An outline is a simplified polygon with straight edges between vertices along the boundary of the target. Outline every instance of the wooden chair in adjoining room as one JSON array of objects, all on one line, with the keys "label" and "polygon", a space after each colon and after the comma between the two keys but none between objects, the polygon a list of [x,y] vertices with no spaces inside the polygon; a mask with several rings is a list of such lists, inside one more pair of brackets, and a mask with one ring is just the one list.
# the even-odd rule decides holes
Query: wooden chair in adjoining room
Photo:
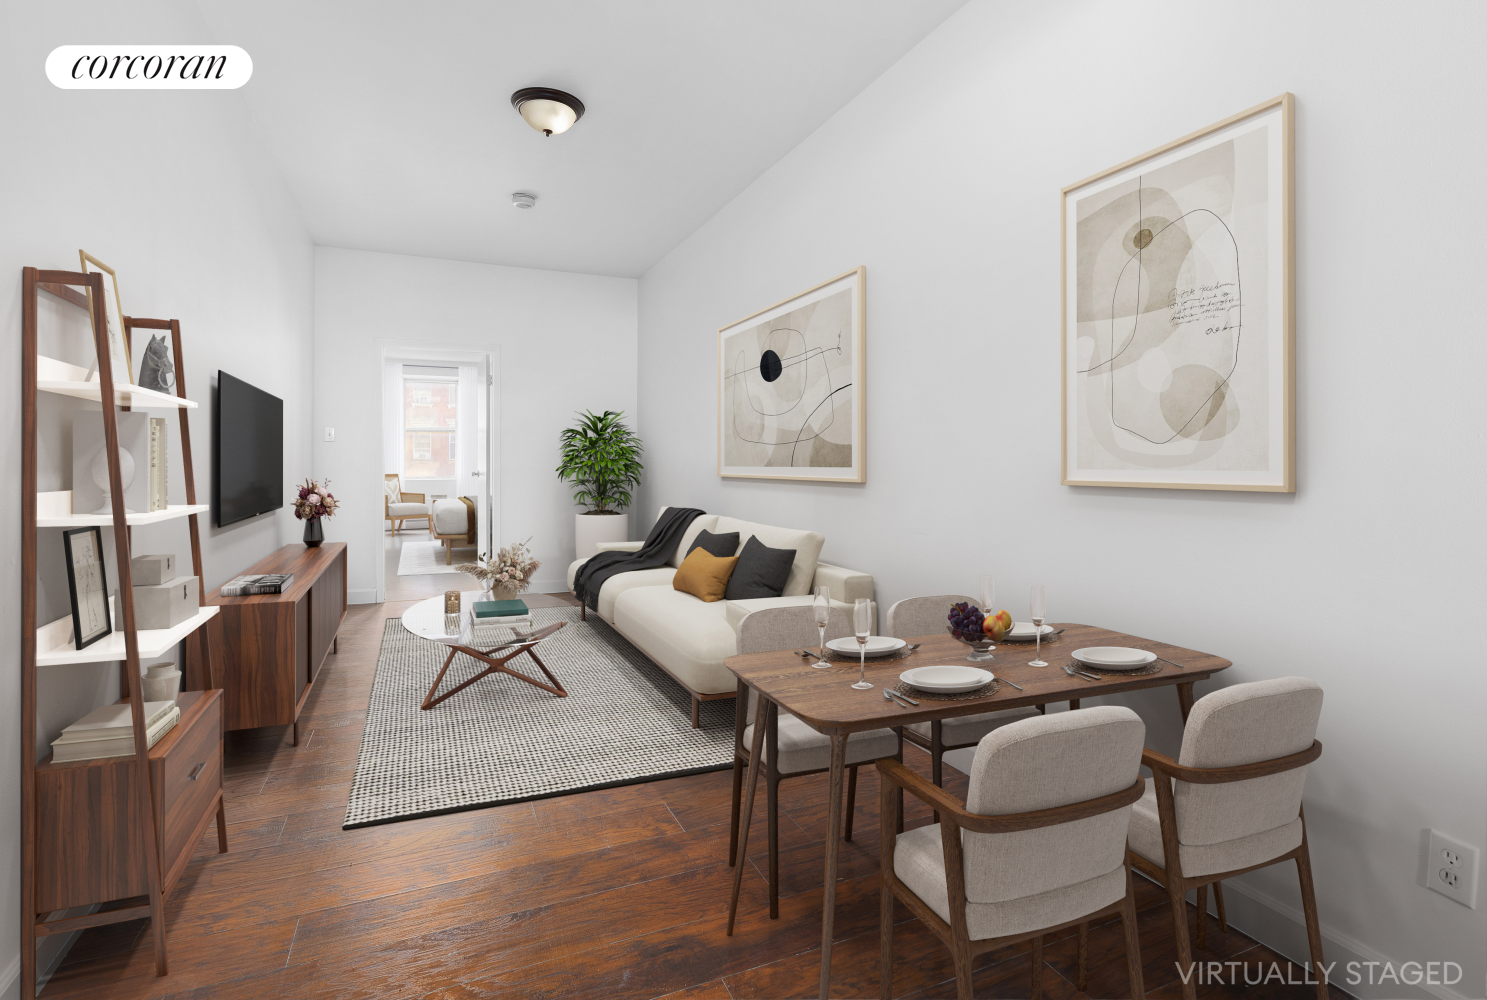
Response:
[{"label": "wooden chair in adjoining room", "polygon": [[[1290,860],[1296,863],[1313,970],[1325,969],[1301,799],[1308,764],[1320,757],[1322,746],[1315,736],[1324,693],[1315,682],[1298,676],[1229,686],[1198,700],[1190,711],[1178,760],[1146,749],[1142,761],[1153,773],[1152,787],[1133,810],[1130,833],[1130,861],[1135,868],[1168,889],[1174,920],[1179,969],[1187,970],[1193,960],[1189,944],[1185,900],[1188,889],[1197,889],[1196,943],[1206,946],[1207,887],[1213,884],[1221,929],[1228,931],[1220,884],[1223,879]],[[1324,975],[1315,972],[1319,1000],[1329,997]],[[1195,979],[1184,979],[1183,996],[1189,1000],[1196,996]]]},{"label": "wooden chair in adjoining room", "polygon": [[385,518],[391,525],[395,535],[405,520],[430,517],[426,494],[405,492],[401,488],[400,476],[395,473],[385,474],[385,489],[384,506]]},{"label": "wooden chair in adjoining room", "polygon": [[[932,778],[935,785],[943,787],[942,761],[945,751],[974,746],[987,734],[1001,726],[1040,714],[1040,707],[1011,709],[929,722],[914,723],[904,727],[904,739],[930,753]],[[953,595],[903,599],[888,608],[885,634],[899,638],[944,634],[947,625],[947,615],[951,605],[962,602],[976,604],[971,598]]]},{"label": "wooden chair in adjoining room", "polygon": [[[779,881],[778,834],[778,787],[782,780],[830,771],[830,739],[771,703],[766,707],[762,770],[766,783],[769,861],[768,870],[770,918],[778,918]],[[815,647],[821,637],[810,606],[761,609],[748,614],[738,623],[737,648],[739,654]],[[753,744],[758,695],[740,681],[736,703],[734,770],[729,856],[730,866],[741,861],[737,857],[743,783]],[[898,731],[885,728],[850,734],[845,759],[848,766],[844,839],[851,841],[858,766],[886,756],[902,760],[902,746]],[[833,606],[825,633],[828,640],[854,634],[849,612]],[[810,669],[802,659],[802,670]]]},{"label": "wooden chair in adjoining room", "polygon": [[[1044,936],[1077,927],[1076,989],[1087,989],[1088,924],[1106,916],[1121,915],[1132,997],[1144,997],[1133,882],[1125,851],[1131,806],[1141,798],[1145,784],[1139,772],[1146,727],[1135,713],[1122,706],[1099,707],[1025,719],[994,730],[978,745],[965,803],[897,761],[879,760],[881,807],[881,997],[892,997],[894,900],[901,900],[951,951],[959,1000],[971,999],[974,956],[1031,940],[1031,998],[1042,996]],[[941,822],[896,835],[900,788],[937,810]]]}]

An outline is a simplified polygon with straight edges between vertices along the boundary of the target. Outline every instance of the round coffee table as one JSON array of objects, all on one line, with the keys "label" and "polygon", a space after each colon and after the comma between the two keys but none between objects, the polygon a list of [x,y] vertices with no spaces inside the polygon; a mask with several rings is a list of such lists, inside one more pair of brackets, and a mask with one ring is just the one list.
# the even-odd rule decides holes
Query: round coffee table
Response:
[{"label": "round coffee table", "polygon": [[[481,591],[462,591],[458,628],[453,631],[446,631],[443,595],[428,599],[407,608],[401,619],[404,628],[419,637],[452,647],[420,707],[426,711],[492,673],[504,673],[560,697],[567,697],[567,692],[536,654],[535,647],[567,624],[560,621],[533,632],[523,633],[517,629],[514,640],[483,648],[477,647],[474,642],[475,620],[472,605],[486,595]],[[438,688],[454,657],[460,652],[488,665],[486,669],[444,693],[438,693]],[[528,655],[537,665],[550,684],[525,675],[505,664],[523,654]],[[490,620],[490,624],[523,621],[530,626],[530,617],[513,619]]]}]

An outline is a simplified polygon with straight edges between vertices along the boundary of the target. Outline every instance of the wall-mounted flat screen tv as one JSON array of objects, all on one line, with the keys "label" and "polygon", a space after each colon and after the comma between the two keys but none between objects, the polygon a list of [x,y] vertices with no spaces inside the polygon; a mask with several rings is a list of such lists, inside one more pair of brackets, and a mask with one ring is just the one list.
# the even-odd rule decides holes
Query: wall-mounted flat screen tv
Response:
[{"label": "wall-mounted flat screen tv", "polygon": [[284,506],[283,400],[220,370],[215,400],[213,509],[217,526],[228,525]]}]

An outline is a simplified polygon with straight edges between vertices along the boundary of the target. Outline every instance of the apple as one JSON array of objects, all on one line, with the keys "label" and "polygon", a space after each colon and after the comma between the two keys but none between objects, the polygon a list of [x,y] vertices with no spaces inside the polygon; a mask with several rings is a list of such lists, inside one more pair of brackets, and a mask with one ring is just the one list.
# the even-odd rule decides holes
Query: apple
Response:
[{"label": "apple", "polygon": [[996,613],[994,617],[1002,621],[1003,625],[1003,632],[1011,630],[1013,626],[1013,622],[1009,612],[1004,609]]}]

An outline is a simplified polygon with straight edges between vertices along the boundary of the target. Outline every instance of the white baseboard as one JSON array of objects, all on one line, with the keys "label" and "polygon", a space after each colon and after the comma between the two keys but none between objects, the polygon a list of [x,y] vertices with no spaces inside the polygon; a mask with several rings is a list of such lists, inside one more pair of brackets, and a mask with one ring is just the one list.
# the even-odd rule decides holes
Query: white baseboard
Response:
[{"label": "white baseboard", "polygon": [[548,578],[538,577],[533,578],[529,587],[529,592],[536,594],[568,593],[568,588],[565,575]]},{"label": "white baseboard", "polygon": [[367,589],[359,590],[347,589],[347,601],[348,605],[360,604],[370,604],[377,603],[377,593],[375,589]]},{"label": "white baseboard", "polygon": [[[1378,963],[1374,970],[1375,978],[1386,961],[1397,971],[1402,963],[1383,954],[1361,941],[1324,923],[1320,927],[1326,964],[1333,967],[1331,981],[1360,1000],[1402,1000],[1406,998],[1448,1000],[1469,1000],[1469,996],[1444,985],[1411,985],[1393,982],[1368,984],[1368,962]],[[1299,964],[1309,961],[1310,955],[1303,914],[1297,909],[1265,893],[1234,880],[1224,881],[1226,912],[1230,925]],[[1349,963],[1357,963],[1359,982],[1350,982]],[[1210,901],[1209,909],[1212,914],[1214,904]]]}]

